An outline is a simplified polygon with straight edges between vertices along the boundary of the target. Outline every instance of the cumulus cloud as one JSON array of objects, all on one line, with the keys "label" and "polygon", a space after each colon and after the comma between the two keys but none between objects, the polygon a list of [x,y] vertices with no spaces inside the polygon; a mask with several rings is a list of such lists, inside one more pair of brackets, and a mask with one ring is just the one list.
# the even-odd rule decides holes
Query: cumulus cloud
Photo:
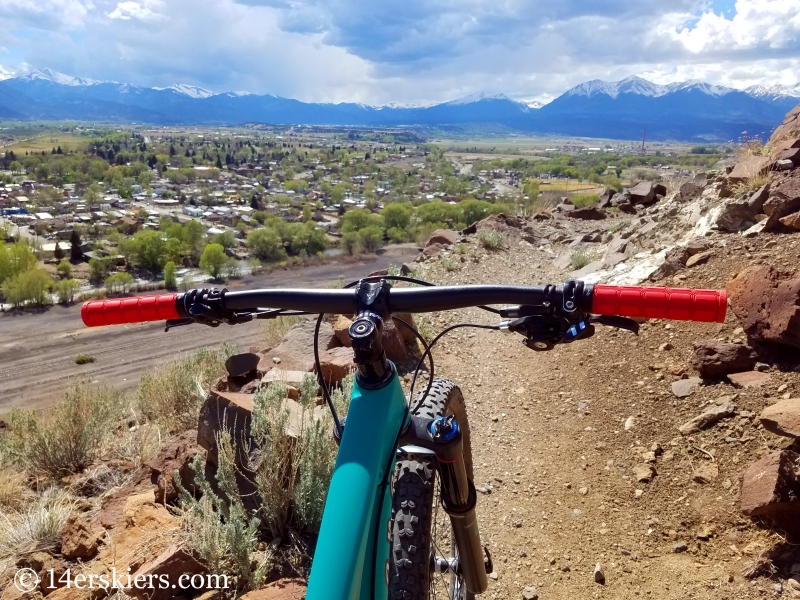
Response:
[{"label": "cumulus cloud", "polygon": [[132,1],[128,1],[120,2],[112,12],[108,14],[108,18],[125,20],[138,19],[145,21],[153,21],[164,17],[153,9],[164,4],[157,0],[145,0],[140,2]]},{"label": "cumulus cloud", "polygon": [[[481,91],[502,92],[519,99],[548,99],[587,79],[617,80],[637,73],[660,83],[694,78],[739,88],[754,84],[797,83],[800,54],[800,0],[736,0],[735,9],[716,15],[705,0],[640,0],[636,3],[607,0],[389,0],[121,0],[0,0],[0,32],[9,51],[4,64],[18,66],[23,62],[84,77],[131,82],[138,85],[165,86],[180,82],[218,91],[244,90],[316,101],[402,102],[423,103],[447,100]],[[50,21],[41,14],[47,11],[59,17]]]}]

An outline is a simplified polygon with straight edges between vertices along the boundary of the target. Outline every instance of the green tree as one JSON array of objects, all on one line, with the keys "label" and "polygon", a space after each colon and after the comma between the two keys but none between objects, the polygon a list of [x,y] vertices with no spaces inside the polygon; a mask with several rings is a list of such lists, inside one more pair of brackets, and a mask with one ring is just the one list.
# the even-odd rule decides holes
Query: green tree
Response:
[{"label": "green tree", "polygon": [[339,224],[339,228],[342,233],[357,231],[369,227],[382,227],[383,221],[380,215],[376,215],[365,209],[355,209],[345,213]]},{"label": "green tree", "polygon": [[327,240],[324,231],[316,226],[313,221],[309,221],[299,228],[291,240],[290,247],[293,254],[297,255],[304,254],[312,256],[322,252],[327,248]]},{"label": "green tree", "polygon": [[3,282],[2,289],[6,300],[16,308],[21,308],[26,305],[32,305],[38,307],[50,304],[49,292],[52,286],[52,281],[48,273],[42,269],[31,269],[12,276]]},{"label": "green tree", "polygon": [[71,263],[65,260],[61,260],[56,269],[63,278],[69,278],[72,271],[72,267]]},{"label": "green tree", "polygon": [[380,214],[383,219],[384,224],[387,229],[396,228],[404,230],[408,230],[411,222],[412,210],[412,206],[407,203],[398,203],[389,204],[382,210]]},{"label": "green tree", "polygon": [[89,280],[93,283],[98,284],[104,281],[111,270],[110,262],[107,259],[93,258],[89,260]]},{"label": "green tree", "polygon": [[83,253],[81,249],[81,239],[79,234],[77,230],[73,227],[70,237],[70,242],[71,246],[70,251],[70,259],[73,263],[77,263],[83,259]]},{"label": "green tree", "polygon": [[223,246],[226,250],[232,248],[236,245],[236,239],[232,231],[225,231],[217,235],[212,238],[212,242]]},{"label": "green tree", "polygon": [[53,285],[53,290],[58,298],[58,302],[64,304],[71,304],[75,299],[80,289],[80,285],[75,279],[65,279],[55,282]]},{"label": "green tree", "polygon": [[23,165],[18,161],[12,161],[9,166],[10,171],[14,174],[15,174],[19,173],[23,171]]},{"label": "green tree", "polygon": [[91,208],[102,201],[103,197],[102,191],[100,187],[97,183],[92,183],[87,189],[83,197],[84,200]]},{"label": "green tree", "polygon": [[376,252],[383,244],[383,232],[378,226],[369,226],[358,231],[358,235],[361,246],[366,252]]},{"label": "green tree", "polygon": [[358,249],[359,245],[359,237],[358,232],[351,231],[346,233],[342,234],[340,246],[344,251],[351,255],[355,254]]},{"label": "green tree", "polygon": [[54,251],[54,258],[59,261],[63,259],[65,255],[65,254],[63,250],[60,246],[58,242],[56,242],[56,245]]},{"label": "green tree", "polygon": [[130,287],[134,281],[132,276],[126,272],[117,272],[105,279],[104,286],[110,294],[123,293],[128,293]]},{"label": "green tree", "polygon": [[168,261],[164,267],[164,274],[165,288],[169,290],[177,290],[177,282],[176,267],[174,261]]},{"label": "green tree", "polygon": [[29,246],[24,242],[20,241],[10,245],[4,245],[0,246],[0,283],[23,272],[33,269],[36,264],[37,260],[35,255]]},{"label": "green tree", "polygon": [[161,232],[153,230],[140,230],[135,234],[134,239],[136,243],[136,260],[139,266],[155,275],[160,273],[166,260],[166,243],[162,236]]},{"label": "green tree", "polygon": [[211,275],[213,279],[218,280],[228,262],[228,258],[222,245],[213,243],[207,245],[202,254],[200,261],[200,268],[206,271]]},{"label": "green tree", "polygon": [[404,229],[397,227],[392,227],[387,230],[387,235],[392,243],[398,244],[407,242],[409,240],[409,236],[408,232]]},{"label": "green tree", "polygon": [[266,261],[278,261],[286,259],[286,254],[281,237],[272,227],[264,227],[253,231],[247,236],[246,244],[251,253],[261,260]]}]

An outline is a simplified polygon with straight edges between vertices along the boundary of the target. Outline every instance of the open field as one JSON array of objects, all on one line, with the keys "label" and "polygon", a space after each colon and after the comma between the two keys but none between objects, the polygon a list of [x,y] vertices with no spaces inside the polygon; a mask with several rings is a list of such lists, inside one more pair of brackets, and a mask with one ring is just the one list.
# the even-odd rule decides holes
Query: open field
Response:
[{"label": "open field", "polygon": [[46,134],[20,140],[7,145],[0,146],[4,151],[11,150],[19,155],[28,152],[49,152],[55,147],[60,146],[64,152],[71,150],[75,150],[79,145],[86,144],[87,138],[80,136],[67,133],[61,133],[51,132]]},{"label": "open field", "polygon": [[603,187],[591,182],[583,182],[573,179],[539,179],[540,191],[560,191],[571,192],[584,191],[594,193],[602,193]]}]

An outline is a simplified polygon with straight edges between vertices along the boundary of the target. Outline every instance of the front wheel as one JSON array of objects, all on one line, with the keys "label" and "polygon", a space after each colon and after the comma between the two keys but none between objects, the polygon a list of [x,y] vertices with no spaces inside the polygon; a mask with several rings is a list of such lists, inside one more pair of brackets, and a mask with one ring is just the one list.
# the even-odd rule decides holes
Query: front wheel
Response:
[{"label": "front wheel", "polygon": [[[389,600],[427,600],[431,599],[474,600],[475,596],[467,590],[462,577],[458,572],[458,554],[448,515],[441,506],[441,492],[435,455],[417,453],[398,457],[393,480],[392,503],[392,517],[390,523],[390,555],[388,569]],[[464,460],[468,478],[473,480],[473,468],[470,433],[465,404],[461,391],[453,382],[445,379],[435,379],[429,394],[414,413],[419,416],[429,418],[454,415],[462,432]],[[415,406],[424,391],[420,392],[411,404]]]}]

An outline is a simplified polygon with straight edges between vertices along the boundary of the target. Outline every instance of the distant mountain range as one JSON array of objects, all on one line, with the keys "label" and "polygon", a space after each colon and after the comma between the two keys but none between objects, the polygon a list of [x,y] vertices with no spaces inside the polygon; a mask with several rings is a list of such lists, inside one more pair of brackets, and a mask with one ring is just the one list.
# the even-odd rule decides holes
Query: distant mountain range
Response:
[{"label": "distant mountain range", "polygon": [[766,138],[800,100],[800,87],[758,86],[740,90],[695,81],[658,85],[636,76],[618,82],[590,81],[574,87],[548,104],[518,102],[503,95],[480,94],[429,106],[408,106],[395,103],[379,106],[350,103],[310,103],[269,95],[256,95],[243,92],[214,93],[198,87],[180,84],[164,88],[147,88],[68,76],[45,68],[16,78],[0,81],[0,120],[70,120],[122,123],[238,125],[252,123],[358,126],[423,126],[468,128],[483,127],[502,128],[528,133],[628,139],[640,139],[646,127],[648,139],[701,142],[724,141],[738,138],[743,131]]}]

